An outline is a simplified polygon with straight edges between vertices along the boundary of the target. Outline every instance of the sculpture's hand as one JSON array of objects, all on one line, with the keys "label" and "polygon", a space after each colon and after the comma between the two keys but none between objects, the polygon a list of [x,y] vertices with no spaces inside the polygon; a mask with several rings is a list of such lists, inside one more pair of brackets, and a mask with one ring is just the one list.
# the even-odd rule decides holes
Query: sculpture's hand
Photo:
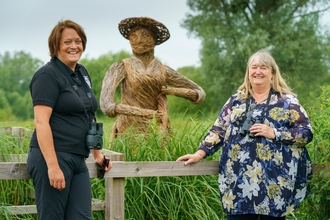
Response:
[{"label": "sculpture's hand", "polygon": [[156,121],[162,120],[164,115],[163,112],[158,110],[159,111],[155,111],[156,113],[155,114],[155,118],[158,120]]}]

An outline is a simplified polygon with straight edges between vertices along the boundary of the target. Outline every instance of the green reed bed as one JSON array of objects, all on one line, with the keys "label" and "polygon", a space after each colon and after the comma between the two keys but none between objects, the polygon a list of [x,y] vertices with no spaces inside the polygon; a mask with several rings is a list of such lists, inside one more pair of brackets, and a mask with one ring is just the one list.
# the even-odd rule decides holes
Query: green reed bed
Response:
[{"label": "green reed bed", "polygon": [[[189,220],[202,219],[209,220],[226,219],[221,206],[216,175],[199,176],[157,177],[125,178],[125,219],[132,220],[148,219],[167,220]],[[171,135],[164,133],[158,134],[156,124],[150,127],[149,135],[133,135],[129,132],[124,136],[110,141],[111,124],[105,122],[104,143],[104,148],[124,154],[125,161],[175,161],[178,157],[188,153],[193,153],[197,150],[199,143],[209,128],[213,124],[213,120],[186,117],[172,120],[172,131]],[[310,180],[311,192],[308,198],[294,214],[287,217],[288,220],[326,220],[330,218],[329,210],[330,190],[329,178],[321,177],[315,177]],[[36,215],[13,216],[8,213],[3,205],[24,205],[35,204],[34,200],[29,194],[33,188],[31,180],[0,181],[0,219],[37,219]],[[329,162],[330,135],[320,130],[330,127],[330,102],[326,105],[322,106],[310,116],[314,125],[314,140],[308,147],[313,163],[325,163]],[[0,156],[8,161],[12,155],[27,154],[29,137],[23,141],[1,133],[0,140]],[[104,180],[91,179],[92,198],[104,200],[105,196]],[[104,211],[93,212],[93,220],[104,219]],[[219,153],[203,160],[219,160]]]},{"label": "green reed bed", "polygon": [[[222,211],[217,184],[217,175],[211,176],[167,177],[126,178],[125,185],[125,219],[224,219],[224,215]],[[188,119],[184,121],[177,120],[172,126],[173,128],[172,135],[164,133],[159,135],[156,127],[151,126],[149,135],[126,135],[114,140],[111,144],[110,149],[114,151],[123,153],[125,156],[125,161],[174,161],[179,157],[188,153],[194,153],[197,149],[200,141],[212,123],[207,120],[202,121],[198,120]],[[209,160],[218,160],[218,154],[207,159]]]}]

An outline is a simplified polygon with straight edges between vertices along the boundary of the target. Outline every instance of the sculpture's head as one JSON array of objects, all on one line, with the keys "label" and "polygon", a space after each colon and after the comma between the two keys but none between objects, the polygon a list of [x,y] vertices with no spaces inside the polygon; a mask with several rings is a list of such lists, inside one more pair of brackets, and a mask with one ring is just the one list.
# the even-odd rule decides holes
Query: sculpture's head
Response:
[{"label": "sculpture's head", "polygon": [[141,35],[143,31],[145,33],[146,32],[142,30],[144,30],[148,31],[151,36],[153,37],[154,41],[154,45],[158,45],[164,42],[169,39],[170,35],[169,31],[166,27],[166,26],[159,22],[151,18],[145,17],[130,17],[132,18],[127,18],[121,21],[118,26],[120,33],[127,39],[131,41],[133,40],[130,37],[134,35],[132,34],[138,34],[139,31]]}]

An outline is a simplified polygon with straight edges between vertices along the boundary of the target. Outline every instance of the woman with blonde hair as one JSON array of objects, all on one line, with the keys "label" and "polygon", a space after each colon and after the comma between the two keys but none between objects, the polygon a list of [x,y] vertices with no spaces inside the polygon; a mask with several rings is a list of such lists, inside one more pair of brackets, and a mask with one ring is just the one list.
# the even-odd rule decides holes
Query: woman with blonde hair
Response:
[{"label": "woman with blonde hair", "polygon": [[237,92],[230,97],[221,110],[214,124],[200,144],[199,148],[195,154],[188,154],[178,158],[177,161],[185,161],[184,165],[197,162],[203,158],[213,154],[222,148],[219,166],[219,173],[218,184],[224,210],[228,220],[283,220],[300,204],[307,194],[307,180],[311,172],[311,162],[305,145],[312,141],[313,135],[311,125],[306,112],[281,76],[279,69],[273,57],[266,50],[260,50],[251,56],[247,64],[244,83],[240,86]]},{"label": "woman with blonde hair", "polygon": [[272,89],[278,92],[279,92],[282,97],[283,93],[288,94],[295,95],[286,83],[284,79],[282,77],[280,73],[279,67],[277,65],[274,59],[269,53],[268,51],[264,50],[260,50],[257,52],[252,56],[250,58],[247,64],[246,72],[244,80],[244,82],[238,89],[238,90],[243,91],[243,90],[247,91],[245,94],[247,98],[249,95],[253,95],[253,92],[251,84],[249,80],[249,66],[251,65],[252,61],[256,61],[262,63],[265,67],[269,67],[271,69],[272,73],[272,79],[270,83]]}]

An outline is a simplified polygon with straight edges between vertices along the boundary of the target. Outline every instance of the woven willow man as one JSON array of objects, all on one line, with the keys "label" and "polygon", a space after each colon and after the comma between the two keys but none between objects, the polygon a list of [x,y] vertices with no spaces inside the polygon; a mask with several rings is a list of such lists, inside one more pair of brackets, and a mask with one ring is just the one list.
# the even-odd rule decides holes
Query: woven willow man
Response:
[{"label": "woven willow man", "polygon": [[[146,17],[135,17],[122,20],[119,24],[119,31],[125,38],[129,40],[132,48],[133,56],[115,63],[108,70],[103,80],[100,98],[100,107],[104,114],[110,117],[114,117],[119,115],[113,127],[111,137],[115,138],[130,128],[130,132],[139,133],[145,132],[148,127],[151,120],[155,117],[161,130],[170,130],[170,123],[168,117],[168,109],[166,95],[173,95],[187,99],[196,104],[201,103],[205,98],[205,92],[201,87],[186,77],[180,74],[171,68],[163,64],[154,57],[154,47],[166,41],[170,36],[168,29],[161,23],[153,19]],[[114,98],[115,92],[120,83],[121,85],[121,103],[115,103]]]}]

